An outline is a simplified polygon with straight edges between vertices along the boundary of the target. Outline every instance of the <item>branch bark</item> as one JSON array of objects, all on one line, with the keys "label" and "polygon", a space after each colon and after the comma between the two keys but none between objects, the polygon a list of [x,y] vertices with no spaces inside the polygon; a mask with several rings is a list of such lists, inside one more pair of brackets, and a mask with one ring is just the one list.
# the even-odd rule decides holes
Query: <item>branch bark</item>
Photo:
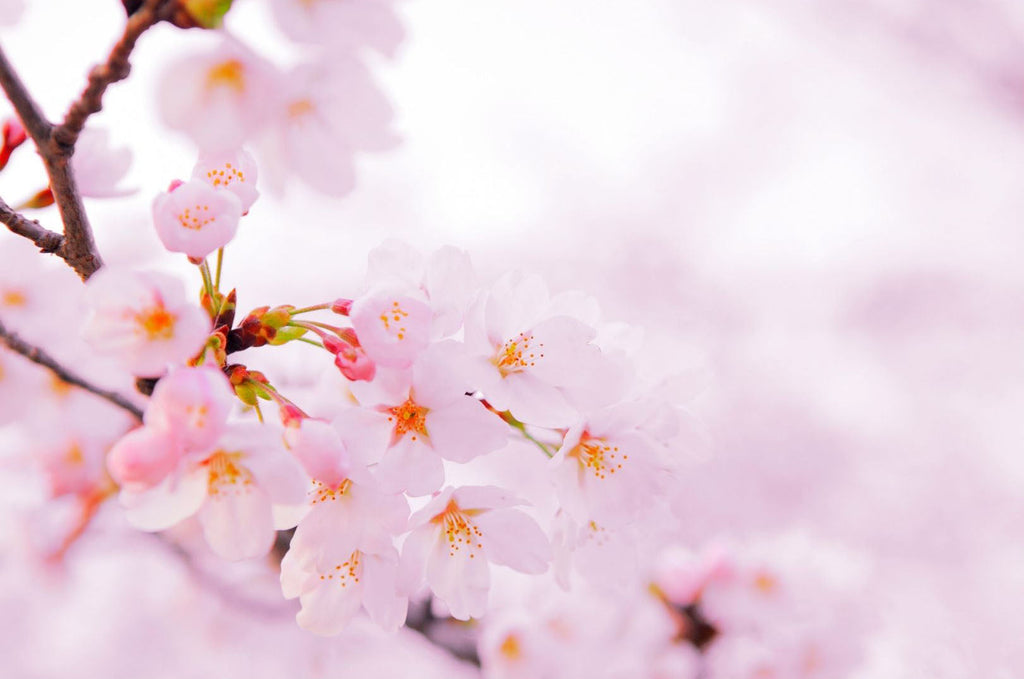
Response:
[{"label": "branch bark", "polygon": [[0,222],[6,225],[11,232],[29,239],[44,253],[57,253],[63,244],[64,238],[61,234],[51,231],[41,226],[38,221],[28,219],[11,208],[0,197]]},{"label": "branch bark", "polygon": [[[144,5],[129,17],[123,34],[110,53],[106,62],[92,69],[87,85],[77,100],[72,103],[62,124],[56,127],[49,122],[0,47],[0,84],[33,141],[43,162],[64,227],[63,240],[56,249],[48,250],[60,256],[85,281],[103,265],[77,185],[71,164],[76,142],[90,115],[102,109],[102,96],[109,85],[126,78],[130,70],[129,57],[140,35],[158,22],[164,19],[175,3],[171,0],[145,0]],[[22,222],[18,223],[19,232],[5,220],[11,230],[31,238],[32,229]],[[50,237],[44,244],[49,248],[56,242]]]},{"label": "branch bark", "polygon": [[124,397],[114,392],[98,387],[70,370],[64,366],[42,349],[25,341],[15,333],[9,330],[0,321],[0,342],[15,352],[40,365],[47,368],[63,381],[83,389],[119,407],[128,412],[138,420],[142,420],[143,412],[139,407]]}]

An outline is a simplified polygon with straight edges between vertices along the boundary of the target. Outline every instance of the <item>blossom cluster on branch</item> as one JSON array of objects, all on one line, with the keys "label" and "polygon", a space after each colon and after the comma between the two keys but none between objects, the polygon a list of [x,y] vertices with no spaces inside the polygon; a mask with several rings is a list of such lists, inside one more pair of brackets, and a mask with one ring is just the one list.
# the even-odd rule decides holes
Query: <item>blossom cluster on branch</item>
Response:
[{"label": "blossom cluster on branch", "polygon": [[[0,249],[0,424],[42,474],[52,503],[70,507],[70,517],[31,538],[51,561],[63,560],[111,498],[130,526],[168,539],[200,534],[211,552],[224,561],[252,560],[278,570],[282,598],[297,600],[297,625],[320,635],[341,635],[366,618],[387,632],[400,629],[424,601],[432,617],[475,626],[476,657],[489,677],[619,676],[737,678],[845,676],[861,654],[861,621],[847,615],[843,634],[822,634],[822,611],[848,607],[858,574],[836,583],[808,564],[828,550],[805,544],[709,546],[703,553],[670,546],[681,521],[671,500],[699,434],[671,373],[648,378],[636,367],[646,348],[639,330],[603,318],[597,301],[578,291],[552,293],[540,276],[515,271],[481,274],[464,251],[448,246],[427,254],[391,239],[369,253],[366,275],[358,289],[340,289],[330,281],[290,304],[250,305],[244,279],[229,287],[224,269],[234,240],[245,238],[264,182],[277,189],[293,178],[326,195],[342,196],[354,187],[354,152],[384,150],[395,144],[389,104],[372,80],[365,53],[393,56],[404,34],[392,3],[382,0],[270,0],[279,30],[304,51],[300,64],[283,70],[239,37],[219,28],[233,3],[190,0],[124,2],[129,24],[124,37],[58,126],[44,120],[4,57],[4,85],[17,114],[5,121],[0,166],[32,141],[49,167],[71,167],[18,209],[1,202],[3,222],[13,232]],[[160,83],[159,105],[164,124],[194,141],[197,163],[151,199],[151,229],[166,251],[191,262],[193,279],[119,264],[102,266],[80,199],[121,197],[129,159],[105,130],[86,125],[108,86],[127,76],[127,55],[143,30],[162,22],[210,30],[218,44],[209,50],[174,57]],[[286,346],[316,368],[317,382],[305,385],[271,357]],[[53,232],[25,215],[56,204],[64,228]],[[19,237],[63,258],[86,282],[82,284]]]}]

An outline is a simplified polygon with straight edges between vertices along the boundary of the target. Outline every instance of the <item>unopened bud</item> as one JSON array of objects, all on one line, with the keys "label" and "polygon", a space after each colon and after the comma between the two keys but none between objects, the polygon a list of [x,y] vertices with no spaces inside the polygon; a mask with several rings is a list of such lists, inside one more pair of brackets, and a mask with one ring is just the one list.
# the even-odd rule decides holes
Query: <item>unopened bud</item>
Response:
[{"label": "unopened bud", "polygon": [[351,310],[353,300],[344,298],[340,298],[331,303],[331,312],[344,316],[348,316]]},{"label": "unopened bud", "polygon": [[170,19],[171,23],[180,28],[202,28],[206,29],[219,28],[223,22],[223,18],[232,6],[232,0],[177,0],[177,6]]},{"label": "unopened bud", "polygon": [[2,145],[0,145],[0,170],[2,170],[7,164],[13,151],[23,144],[27,139],[27,133],[19,118],[12,117],[5,120],[2,125]]},{"label": "unopened bud", "polygon": [[335,364],[346,378],[352,381],[372,381],[375,375],[375,364],[361,347],[355,347],[350,345],[342,344],[340,350],[336,352]]}]

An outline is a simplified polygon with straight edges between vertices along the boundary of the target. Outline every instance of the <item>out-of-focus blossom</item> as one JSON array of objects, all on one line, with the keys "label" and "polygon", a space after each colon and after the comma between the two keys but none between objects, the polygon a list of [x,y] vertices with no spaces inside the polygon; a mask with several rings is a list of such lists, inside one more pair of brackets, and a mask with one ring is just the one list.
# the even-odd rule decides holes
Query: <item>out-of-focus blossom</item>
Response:
[{"label": "out-of-focus blossom", "polygon": [[158,195],[154,201],[152,210],[155,228],[161,241],[169,251],[183,253],[195,259],[201,259],[227,244],[235,236],[242,213],[242,204],[234,192],[216,189],[204,181],[194,180],[172,188],[169,192]]},{"label": "out-of-focus blossom", "polygon": [[83,335],[97,351],[116,358],[135,376],[154,377],[162,375],[169,365],[181,364],[193,357],[203,345],[211,329],[210,320],[200,308],[187,301],[182,283],[178,279],[155,272],[136,272],[107,267],[92,276],[87,285],[87,302],[90,312]]},{"label": "out-of-focus blossom", "polygon": [[374,83],[365,66],[349,56],[338,56],[325,63],[298,66],[284,80],[278,106],[269,106],[272,115],[262,149],[267,160],[265,176],[278,188],[283,187],[292,173],[310,187],[327,195],[340,196],[349,193],[355,185],[354,154],[358,151],[384,150],[395,146],[396,140],[389,127],[392,116],[391,107]]},{"label": "out-of-focus blossom", "polygon": [[392,57],[404,37],[404,30],[394,10],[395,0],[272,0],[271,5],[279,27],[292,40],[324,45],[337,49],[368,47]]},{"label": "out-of-focus blossom", "polygon": [[239,42],[229,38],[212,51],[190,55],[169,65],[163,77],[158,93],[158,107],[165,124],[188,135],[199,148],[211,153],[237,150],[263,126],[274,107],[274,100],[281,82],[273,66]]},{"label": "out-of-focus blossom", "polygon": [[111,147],[110,134],[108,130],[101,128],[86,127],[79,136],[71,162],[80,194],[85,197],[96,198],[112,198],[130,195],[138,190],[118,186],[127,174],[132,162],[132,153],[127,147],[115,148]]}]

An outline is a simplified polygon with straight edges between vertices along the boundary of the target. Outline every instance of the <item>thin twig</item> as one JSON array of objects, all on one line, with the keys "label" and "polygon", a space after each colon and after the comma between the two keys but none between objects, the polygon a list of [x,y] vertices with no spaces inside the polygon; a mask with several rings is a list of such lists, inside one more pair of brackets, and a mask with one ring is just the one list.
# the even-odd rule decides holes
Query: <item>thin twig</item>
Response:
[{"label": "thin twig", "polygon": [[38,221],[29,219],[9,207],[7,203],[0,197],[0,221],[8,227],[11,232],[29,239],[44,253],[58,253],[64,241],[64,237],[60,234],[49,230],[41,226]]},{"label": "thin twig", "polygon": [[105,63],[95,66],[90,72],[86,86],[78,98],[71,104],[64,118],[64,122],[53,130],[53,138],[60,147],[73,148],[90,115],[102,110],[102,98],[108,86],[127,78],[130,72],[130,64],[129,59],[137,41],[143,33],[164,18],[164,7],[168,4],[166,0],[147,0],[144,4],[129,17],[122,36],[111,50]]},{"label": "thin twig", "polygon": [[62,147],[54,142],[52,125],[48,122],[0,47],[0,84],[36,146],[49,178],[49,183],[64,225],[64,240],[57,252],[84,281],[103,265],[102,260],[96,248],[92,233],[76,183],[70,162],[73,147]]},{"label": "thin twig", "polygon": [[8,348],[30,360],[51,370],[58,378],[67,383],[81,388],[119,407],[133,415],[138,420],[142,420],[143,412],[140,408],[122,396],[114,392],[100,388],[63,366],[55,359],[42,349],[27,342],[8,329],[0,321],[0,343],[5,344]]}]

